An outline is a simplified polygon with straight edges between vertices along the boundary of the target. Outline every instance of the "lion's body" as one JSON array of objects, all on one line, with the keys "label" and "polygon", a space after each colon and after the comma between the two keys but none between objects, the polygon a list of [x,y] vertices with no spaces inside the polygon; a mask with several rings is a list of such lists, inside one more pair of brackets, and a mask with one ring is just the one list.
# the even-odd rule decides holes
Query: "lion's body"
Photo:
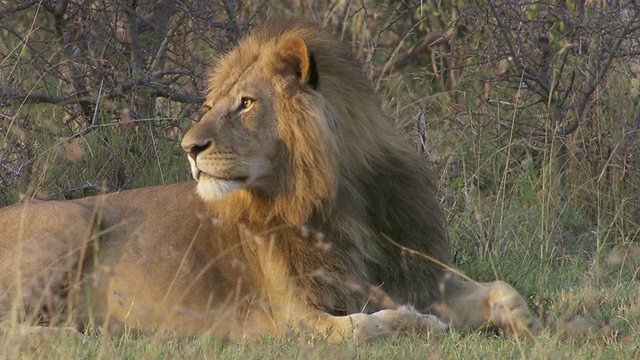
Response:
[{"label": "lion's body", "polygon": [[[460,325],[490,320],[495,306],[489,289],[502,283],[486,286],[448,280],[444,276],[449,257],[448,241],[432,177],[423,160],[396,135],[371,88],[344,46],[307,23],[274,21],[240,43],[238,47],[220,61],[212,73],[206,113],[182,140],[198,182],[134,190],[60,203],[27,202],[0,210],[0,244],[3,273],[0,278],[5,313],[26,311],[27,319],[44,321],[55,314],[66,314],[81,326],[125,323],[147,331],[163,328],[183,333],[210,331],[216,334],[238,336],[286,331],[290,327],[321,331],[330,328],[342,336],[353,330],[360,339],[371,340],[407,328],[439,327],[439,322],[398,306],[406,303],[422,311],[437,310]],[[518,320],[529,321],[531,316],[519,295],[512,290],[506,307],[522,312]],[[472,314],[460,317],[457,306]],[[452,302],[442,296],[465,300]],[[38,297],[38,286],[46,290]],[[477,311],[467,309],[472,302]]]}]

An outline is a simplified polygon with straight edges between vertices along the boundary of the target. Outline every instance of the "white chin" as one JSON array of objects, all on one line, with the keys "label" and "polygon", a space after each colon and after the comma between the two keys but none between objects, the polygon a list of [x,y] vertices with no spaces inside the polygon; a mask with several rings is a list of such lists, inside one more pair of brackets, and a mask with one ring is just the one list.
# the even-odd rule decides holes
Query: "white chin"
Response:
[{"label": "white chin", "polygon": [[232,192],[240,189],[244,187],[244,183],[240,181],[215,179],[208,177],[204,174],[200,174],[197,187],[197,194],[205,201],[215,201],[227,195]]}]

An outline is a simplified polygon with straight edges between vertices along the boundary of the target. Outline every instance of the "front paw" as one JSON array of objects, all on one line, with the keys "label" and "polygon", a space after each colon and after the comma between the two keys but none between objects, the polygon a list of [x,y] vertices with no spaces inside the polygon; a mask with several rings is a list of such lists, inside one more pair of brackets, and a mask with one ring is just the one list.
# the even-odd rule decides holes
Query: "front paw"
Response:
[{"label": "front paw", "polygon": [[427,315],[419,313],[409,306],[404,306],[394,310],[389,309],[379,311],[372,314],[356,313],[347,316],[334,318],[337,326],[333,330],[339,330],[333,334],[343,338],[345,334],[352,333],[355,340],[360,343],[368,343],[387,338],[392,338],[404,333],[416,332],[425,334],[446,332],[450,328],[448,324],[442,321],[433,315]]},{"label": "front paw", "polygon": [[408,306],[403,306],[395,310],[389,309],[379,311],[373,314],[372,315],[385,320],[393,330],[399,333],[416,331],[420,333],[428,334],[433,333],[441,333],[446,332],[449,328],[449,324],[440,320],[438,317],[428,314],[423,314]]},{"label": "front paw", "polygon": [[489,284],[488,309],[489,311],[487,320],[495,327],[507,333],[521,335],[536,335],[542,330],[542,325],[540,321],[530,310],[525,300],[513,287],[506,283],[501,281],[496,281]]},{"label": "front paw", "polygon": [[341,324],[337,327],[344,329],[339,333],[346,334],[351,332],[357,343],[371,343],[383,339],[395,337],[397,333],[386,320],[373,315],[362,313],[357,313],[342,317],[339,317]]}]

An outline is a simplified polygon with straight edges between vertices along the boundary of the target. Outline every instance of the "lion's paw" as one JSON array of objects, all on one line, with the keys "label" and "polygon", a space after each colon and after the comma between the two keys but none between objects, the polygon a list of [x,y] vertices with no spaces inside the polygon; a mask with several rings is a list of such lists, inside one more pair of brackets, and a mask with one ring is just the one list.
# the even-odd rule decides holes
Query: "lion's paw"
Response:
[{"label": "lion's paw", "polygon": [[357,313],[344,317],[350,323],[346,326],[350,326],[353,333],[353,338],[360,343],[370,343],[382,339],[394,337],[397,333],[390,325],[390,323],[384,319],[369,314],[361,313]]},{"label": "lion's paw", "polygon": [[358,342],[363,343],[374,342],[381,339],[392,338],[402,333],[417,332],[426,334],[435,333],[441,333],[447,331],[449,327],[448,323],[443,322],[435,316],[422,314],[407,306],[393,310],[389,309],[379,311],[373,314],[357,313],[346,316],[338,317],[333,317],[333,332],[330,337],[335,341],[343,340],[347,334]]},{"label": "lion's paw", "polygon": [[487,320],[493,325],[502,330],[508,333],[516,333],[522,335],[530,335],[540,333],[542,326],[540,320],[531,312],[525,300],[513,287],[506,283],[501,281],[491,282],[488,297],[489,316]]},{"label": "lion's paw", "polygon": [[449,324],[440,320],[438,317],[428,314],[422,314],[409,306],[403,306],[395,310],[388,309],[376,312],[372,315],[386,320],[395,332],[404,332],[417,331],[421,333],[439,333],[446,332],[449,328]]}]

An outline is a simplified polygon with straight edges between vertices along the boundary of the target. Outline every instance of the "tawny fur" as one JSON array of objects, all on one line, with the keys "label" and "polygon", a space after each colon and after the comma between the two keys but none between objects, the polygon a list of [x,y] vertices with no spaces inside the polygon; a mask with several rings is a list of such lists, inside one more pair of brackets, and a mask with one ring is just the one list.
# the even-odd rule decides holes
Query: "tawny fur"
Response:
[{"label": "tawny fur", "polygon": [[[409,330],[441,330],[446,327],[436,319],[414,311],[435,311],[459,327],[479,327],[483,321],[500,320],[498,325],[526,330],[538,326],[519,294],[504,283],[476,284],[445,276],[449,261],[449,245],[433,179],[424,160],[397,135],[366,78],[345,46],[310,23],[289,19],[266,23],[220,60],[211,73],[206,115],[185,136],[183,143],[199,182],[141,189],[59,203],[26,202],[0,210],[0,256],[5,271],[0,275],[0,308],[9,320],[33,322],[69,321],[80,327],[126,324],[148,331],[165,329],[187,334],[207,331],[222,336],[245,337],[269,332],[280,334],[295,329],[325,333],[332,329],[331,339],[350,337],[368,341]],[[39,288],[58,288],[53,306],[48,292]],[[518,308],[517,318],[511,317],[513,305]],[[55,206],[69,209],[52,212]],[[251,100],[244,109],[243,98]]]}]

